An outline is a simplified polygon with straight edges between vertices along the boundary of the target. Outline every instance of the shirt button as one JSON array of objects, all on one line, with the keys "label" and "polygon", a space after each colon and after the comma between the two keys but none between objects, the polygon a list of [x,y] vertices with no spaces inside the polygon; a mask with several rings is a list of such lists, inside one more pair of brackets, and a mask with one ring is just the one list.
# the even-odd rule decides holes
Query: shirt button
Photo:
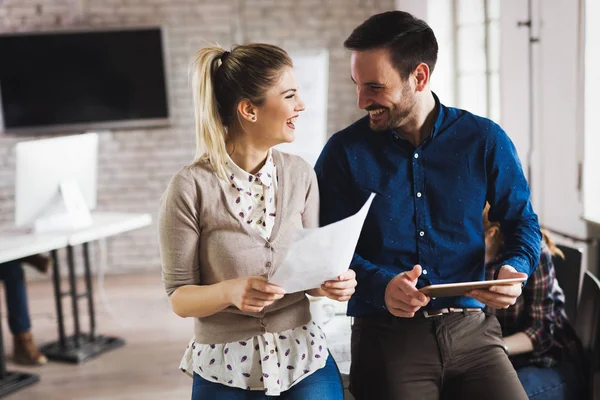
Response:
[{"label": "shirt button", "polygon": [[419,236],[423,237],[425,234],[425,232],[424,231],[420,231],[419,234]]},{"label": "shirt button", "polygon": [[417,192],[416,196],[419,198],[423,195],[422,194],[421,192]]},{"label": "shirt button", "polygon": [[417,153],[415,153],[414,156],[415,159],[418,159],[419,158],[419,154]]},{"label": "shirt button", "polygon": [[266,248],[270,248],[271,246],[271,245],[268,241],[265,245]]},{"label": "shirt button", "polygon": [[264,265],[268,268],[270,268],[272,265],[272,263],[270,262],[268,262]]},{"label": "shirt button", "polygon": [[425,276],[426,274],[427,276],[428,272],[427,270],[423,270],[422,272]]}]

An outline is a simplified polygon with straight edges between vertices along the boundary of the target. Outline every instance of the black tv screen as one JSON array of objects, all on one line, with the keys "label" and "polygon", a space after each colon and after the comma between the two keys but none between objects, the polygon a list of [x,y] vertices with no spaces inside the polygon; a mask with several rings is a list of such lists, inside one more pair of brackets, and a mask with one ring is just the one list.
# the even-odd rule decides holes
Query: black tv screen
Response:
[{"label": "black tv screen", "polygon": [[101,128],[120,128],[167,125],[168,119],[168,105],[164,63],[162,34],[160,27],[131,29],[76,32],[61,32],[0,35],[0,93],[3,128],[5,133],[67,131]]}]

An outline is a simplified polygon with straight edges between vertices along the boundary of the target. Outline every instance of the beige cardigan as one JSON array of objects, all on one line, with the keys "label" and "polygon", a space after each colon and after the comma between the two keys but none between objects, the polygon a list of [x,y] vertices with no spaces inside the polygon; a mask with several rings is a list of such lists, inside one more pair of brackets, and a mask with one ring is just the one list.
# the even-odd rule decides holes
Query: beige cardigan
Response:
[{"label": "beige cardigan", "polygon": [[[273,150],[273,157],[277,170],[278,185],[275,221],[269,243],[235,215],[228,202],[224,190],[229,183],[218,177],[206,163],[198,163],[183,168],[174,175],[161,199],[159,214],[159,233],[163,283],[169,296],[179,287],[185,285],[207,285],[240,277],[260,275],[270,277],[283,261],[295,230],[302,227],[309,228],[318,227],[319,197],[316,176],[311,167],[299,157]],[[303,291],[286,295],[259,313],[248,313],[231,306],[210,316],[195,319],[195,342],[207,344],[225,343],[246,339],[268,332],[279,332],[308,323],[310,319],[309,303]]]}]

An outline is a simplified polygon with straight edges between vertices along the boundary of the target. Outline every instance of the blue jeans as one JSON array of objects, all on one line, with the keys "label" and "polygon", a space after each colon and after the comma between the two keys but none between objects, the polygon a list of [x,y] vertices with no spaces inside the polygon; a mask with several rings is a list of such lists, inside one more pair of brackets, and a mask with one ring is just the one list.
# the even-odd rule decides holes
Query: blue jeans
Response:
[{"label": "blue jeans", "polygon": [[194,374],[191,400],[219,400],[223,399],[230,400],[261,400],[270,399],[293,400],[343,400],[343,388],[340,374],[337,365],[330,353],[324,367],[307,377],[279,396],[268,396],[260,391],[252,391],[231,387],[218,383],[207,381],[195,373]]},{"label": "blue jeans", "polygon": [[548,368],[533,366],[529,366],[523,367],[517,370],[517,374],[529,398],[536,400],[578,400],[583,398],[581,394],[583,389],[578,378],[574,364],[567,362],[563,362],[554,367]]},{"label": "blue jeans", "polygon": [[23,268],[19,261],[10,261],[0,265],[0,280],[4,282],[8,315],[9,327],[12,334],[17,335],[21,333],[29,331],[31,327],[30,318],[28,308],[26,286]]}]

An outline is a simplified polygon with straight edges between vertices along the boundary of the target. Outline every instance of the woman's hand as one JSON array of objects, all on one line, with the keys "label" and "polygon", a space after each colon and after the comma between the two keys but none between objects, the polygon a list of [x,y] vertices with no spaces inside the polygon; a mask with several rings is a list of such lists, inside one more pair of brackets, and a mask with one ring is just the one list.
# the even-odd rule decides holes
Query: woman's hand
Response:
[{"label": "woman's hand", "polygon": [[247,312],[260,312],[266,307],[270,305],[275,301],[282,298],[286,293],[284,289],[274,284],[268,283],[267,279],[261,276],[252,276],[225,281],[227,286],[228,296],[230,303],[242,311]]},{"label": "woman's hand", "polygon": [[349,300],[352,295],[355,291],[355,288],[357,284],[355,270],[350,269],[338,276],[338,280],[332,280],[324,282],[322,286],[318,289],[313,291],[309,291],[308,294],[319,296],[324,296],[334,300],[342,302]]}]

